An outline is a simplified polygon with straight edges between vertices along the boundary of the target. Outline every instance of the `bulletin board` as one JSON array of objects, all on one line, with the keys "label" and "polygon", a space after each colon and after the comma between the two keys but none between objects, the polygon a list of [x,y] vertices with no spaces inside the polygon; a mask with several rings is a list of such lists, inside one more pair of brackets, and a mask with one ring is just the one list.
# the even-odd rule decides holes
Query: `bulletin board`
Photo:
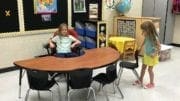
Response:
[{"label": "bulletin board", "polygon": [[18,15],[17,0],[1,0],[0,7],[0,33],[11,32],[15,32],[19,31],[19,24]]},{"label": "bulletin board", "polygon": [[136,30],[136,20],[131,20],[125,19],[127,20],[121,19],[119,21],[118,19],[117,25],[118,23],[117,27],[118,26],[117,30],[118,28],[118,34],[122,36],[126,36],[135,38]]},{"label": "bulletin board", "polygon": [[[81,21],[80,22],[89,20],[89,7],[90,9],[89,5],[96,4],[97,4],[98,8],[98,15],[96,16],[98,16],[96,20],[101,20],[102,18],[102,0],[72,0],[72,26],[75,26],[75,22],[77,21]],[[85,2],[85,13],[84,11],[80,12],[75,12],[74,6],[76,6],[75,3],[75,1],[81,1]]]},{"label": "bulletin board", "polygon": [[[24,16],[25,31],[34,30],[45,29],[54,28],[58,27],[59,24],[63,22],[68,23],[68,10],[67,6],[68,8],[67,0],[50,0],[52,1],[54,1],[56,5],[55,7],[57,7],[57,8],[51,11],[52,10],[49,10],[45,12],[41,11],[43,12],[37,12],[35,8],[34,9],[35,5],[35,1],[38,1],[36,0],[23,0]],[[41,0],[44,1],[49,1],[49,0]]]}]

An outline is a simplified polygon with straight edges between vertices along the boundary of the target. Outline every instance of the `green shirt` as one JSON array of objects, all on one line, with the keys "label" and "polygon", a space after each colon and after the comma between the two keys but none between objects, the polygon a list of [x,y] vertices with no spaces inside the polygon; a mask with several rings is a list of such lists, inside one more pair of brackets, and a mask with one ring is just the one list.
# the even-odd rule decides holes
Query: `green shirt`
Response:
[{"label": "green shirt", "polygon": [[156,50],[156,45],[151,41],[149,37],[145,37],[144,50],[147,56],[148,54],[149,56],[153,54],[151,53],[154,53]]},{"label": "green shirt", "polygon": [[56,35],[53,39],[52,37],[52,41],[56,43],[56,49],[57,53],[70,53],[71,51],[71,45],[74,40],[75,40],[74,37],[70,36],[72,35],[64,36],[57,35],[57,37]]}]

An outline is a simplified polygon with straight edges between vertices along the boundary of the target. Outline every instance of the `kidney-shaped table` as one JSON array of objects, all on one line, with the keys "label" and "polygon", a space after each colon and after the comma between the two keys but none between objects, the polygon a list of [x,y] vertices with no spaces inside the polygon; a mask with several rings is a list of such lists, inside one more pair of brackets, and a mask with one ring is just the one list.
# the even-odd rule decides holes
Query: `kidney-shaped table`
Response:
[{"label": "kidney-shaped table", "polygon": [[20,68],[19,83],[19,97],[21,97],[21,85],[22,73],[22,69],[27,69],[44,71],[51,72],[67,72],[67,73],[74,70],[83,69],[94,69],[103,67],[116,62],[119,60],[120,56],[119,52],[116,50],[112,48],[108,47],[104,47],[102,48],[98,48],[85,50],[85,54],[77,57],[67,58],[63,58],[52,56],[48,56],[35,58],[31,59],[16,61],[14,63],[16,66]]}]

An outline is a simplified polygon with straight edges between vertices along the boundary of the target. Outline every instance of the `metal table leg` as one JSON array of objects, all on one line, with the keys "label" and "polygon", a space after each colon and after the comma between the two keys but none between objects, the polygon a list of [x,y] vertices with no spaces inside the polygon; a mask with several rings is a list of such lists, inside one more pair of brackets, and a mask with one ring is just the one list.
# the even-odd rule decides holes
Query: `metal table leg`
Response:
[{"label": "metal table leg", "polygon": [[22,78],[22,68],[20,68],[19,77],[19,98],[21,98],[21,90]]}]

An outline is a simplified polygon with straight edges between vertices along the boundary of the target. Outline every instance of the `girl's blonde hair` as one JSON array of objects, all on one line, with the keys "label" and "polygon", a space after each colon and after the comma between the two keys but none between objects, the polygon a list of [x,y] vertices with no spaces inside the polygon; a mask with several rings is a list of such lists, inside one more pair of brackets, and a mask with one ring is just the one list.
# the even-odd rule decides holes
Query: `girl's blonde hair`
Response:
[{"label": "girl's blonde hair", "polygon": [[145,21],[145,22],[141,24],[141,29],[146,32],[148,38],[149,37],[151,41],[152,42],[155,44],[157,43],[157,39],[158,35],[156,31],[156,29],[154,25],[151,21]]},{"label": "girl's blonde hair", "polygon": [[68,25],[65,23],[61,23],[58,28],[59,33],[62,29],[64,27],[68,28]]}]

